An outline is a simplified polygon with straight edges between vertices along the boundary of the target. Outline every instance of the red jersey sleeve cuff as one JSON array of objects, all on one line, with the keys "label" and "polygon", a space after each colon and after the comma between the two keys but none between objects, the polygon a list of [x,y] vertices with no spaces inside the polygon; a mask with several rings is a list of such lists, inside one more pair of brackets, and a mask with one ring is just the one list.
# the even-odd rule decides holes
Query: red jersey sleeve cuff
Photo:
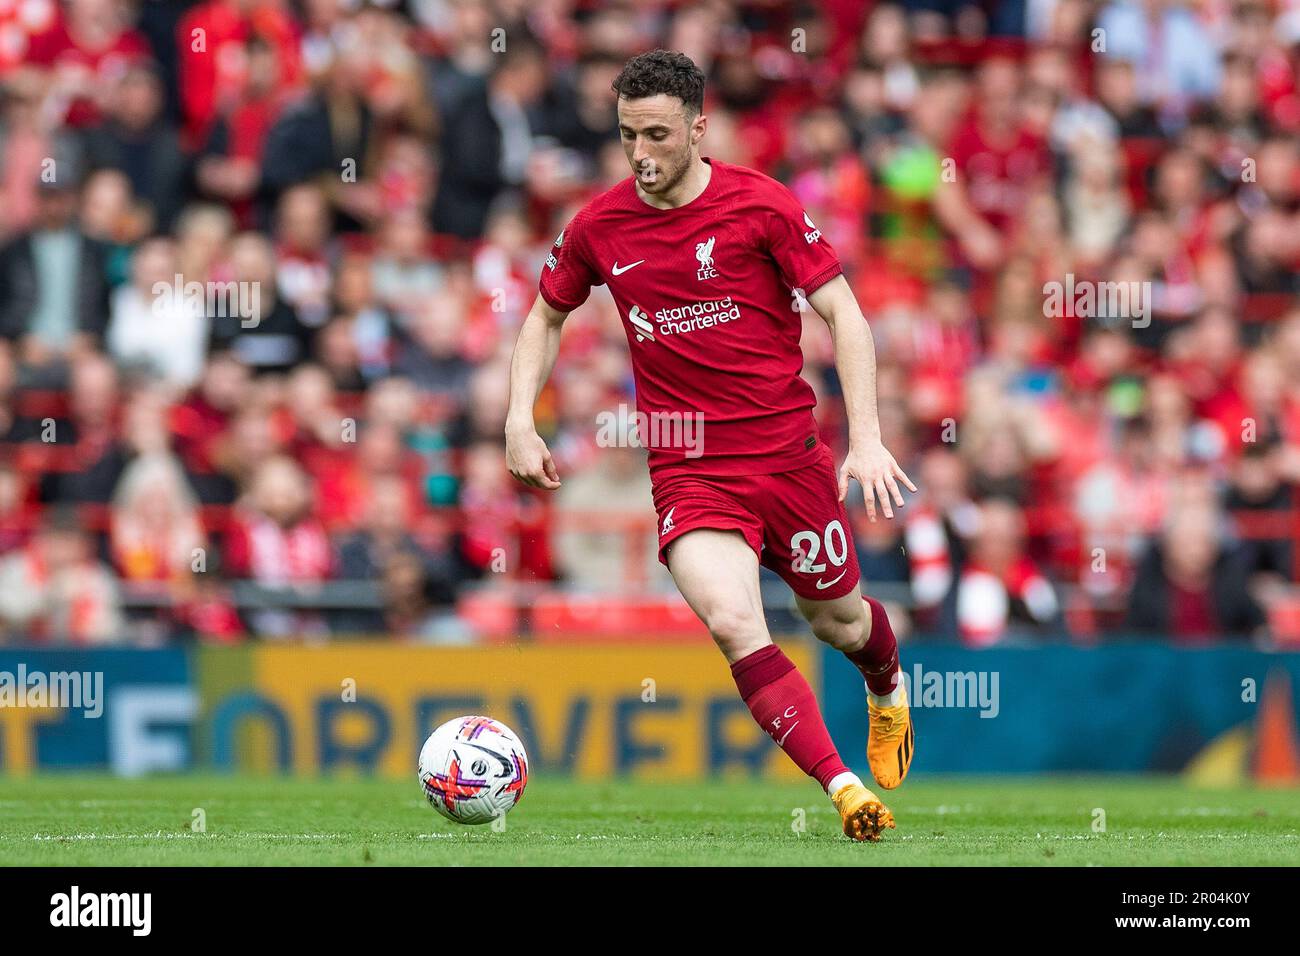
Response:
[{"label": "red jersey sleeve cuff", "polygon": [[810,295],[823,285],[842,273],[842,265],[836,261],[802,282],[799,286],[803,291],[805,297]]},{"label": "red jersey sleeve cuff", "polygon": [[570,304],[562,304],[546,291],[543,287],[539,286],[539,293],[547,304],[558,311],[567,312],[571,312],[584,303],[581,302]]}]

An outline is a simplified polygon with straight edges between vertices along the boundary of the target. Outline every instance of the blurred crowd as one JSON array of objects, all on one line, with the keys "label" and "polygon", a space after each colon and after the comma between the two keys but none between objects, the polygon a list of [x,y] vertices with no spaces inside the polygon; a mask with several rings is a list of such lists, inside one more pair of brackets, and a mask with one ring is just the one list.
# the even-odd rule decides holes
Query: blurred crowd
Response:
[{"label": "blurred crowd", "polygon": [[[763,170],[787,184],[837,251],[875,333],[884,441],[922,489],[896,521],[869,522],[853,503],[865,590],[888,589],[909,630],[982,645],[1029,637],[1147,635],[1183,644],[1260,634],[1294,598],[1300,452],[1300,7],[1296,0],[1006,0],[609,2],[492,0],[0,0],[0,619],[9,638],[92,643],[374,634],[438,641],[474,640],[476,627],[457,607],[474,590],[549,587],[620,594],[672,589],[656,559],[648,477],[635,441],[601,441],[600,415],[635,406],[622,321],[602,289],[572,316],[538,418],[565,483],[553,497],[516,487],[502,463],[509,353],[551,241],[583,202],[627,176],[610,84],[628,56],[659,46],[686,52],[707,73],[705,155]],[[824,435],[843,454],[846,431],[826,325],[806,312],[804,346]],[[192,284],[257,290],[257,322],[181,292]],[[1140,289],[1122,310],[1046,294],[1049,284]]]}]

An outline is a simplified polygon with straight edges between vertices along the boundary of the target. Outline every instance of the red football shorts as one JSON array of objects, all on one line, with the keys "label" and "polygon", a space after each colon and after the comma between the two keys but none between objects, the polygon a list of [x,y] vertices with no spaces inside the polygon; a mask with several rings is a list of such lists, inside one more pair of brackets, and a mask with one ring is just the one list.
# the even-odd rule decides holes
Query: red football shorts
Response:
[{"label": "red football shorts", "polygon": [[851,592],[859,582],[859,567],[852,541],[846,509],[838,499],[837,477],[832,452],[823,444],[821,456],[809,466],[778,474],[733,477],[677,475],[655,484],[653,494],[659,529],[659,560],[667,566],[666,549],[676,538],[689,531],[703,528],[739,531],[759,558],[760,563],[779,574],[799,596],[814,600],[832,600]]}]

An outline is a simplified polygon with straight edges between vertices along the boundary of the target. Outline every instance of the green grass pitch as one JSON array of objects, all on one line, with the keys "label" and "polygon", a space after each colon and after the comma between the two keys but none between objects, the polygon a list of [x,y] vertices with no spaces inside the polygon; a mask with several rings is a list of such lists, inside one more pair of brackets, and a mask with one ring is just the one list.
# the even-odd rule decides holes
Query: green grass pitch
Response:
[{"label": "green grass pitch", "polygon": [[[1192,789],[1170,778],[916,778],[887,797],[899,823],[878,845],[853,844],[840,835],[838,816],[815,785],[736,780],[694,783],[590,782],[535,777],[502,831],[449,824],[427,806],[414,781],[193,776],[122,780],[101,776],[46,776],[0,779],[0,863],[12,865],[629,865],[1295,865],[1300,862],[1300,801],[1295,792],[1246,789]],[[193,832],[195,811],[201,810],[207,831]]]}]

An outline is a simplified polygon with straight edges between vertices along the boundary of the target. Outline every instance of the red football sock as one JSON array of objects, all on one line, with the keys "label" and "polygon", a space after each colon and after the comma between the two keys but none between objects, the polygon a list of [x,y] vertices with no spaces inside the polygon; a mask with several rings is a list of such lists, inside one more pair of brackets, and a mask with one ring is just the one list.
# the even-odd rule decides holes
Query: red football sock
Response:
[{"label": "red football sock", "polygon": [[795,666],[776,645],[769,645],[732,664],[731,670],[741,696],[759,726],[771,736],[800,769],[817,780],[824,790],[833,777],[848,770],[840,758],[822,718],[811,688]]},{"label": "red football sock", "polygon": [[897,641],[883,606],[877,599],[864,596],[870,610],[872,626],[867,643],[858,650],[844,655],[861,671],[871,693],[882,697],[893,693],[899,669]]}]

